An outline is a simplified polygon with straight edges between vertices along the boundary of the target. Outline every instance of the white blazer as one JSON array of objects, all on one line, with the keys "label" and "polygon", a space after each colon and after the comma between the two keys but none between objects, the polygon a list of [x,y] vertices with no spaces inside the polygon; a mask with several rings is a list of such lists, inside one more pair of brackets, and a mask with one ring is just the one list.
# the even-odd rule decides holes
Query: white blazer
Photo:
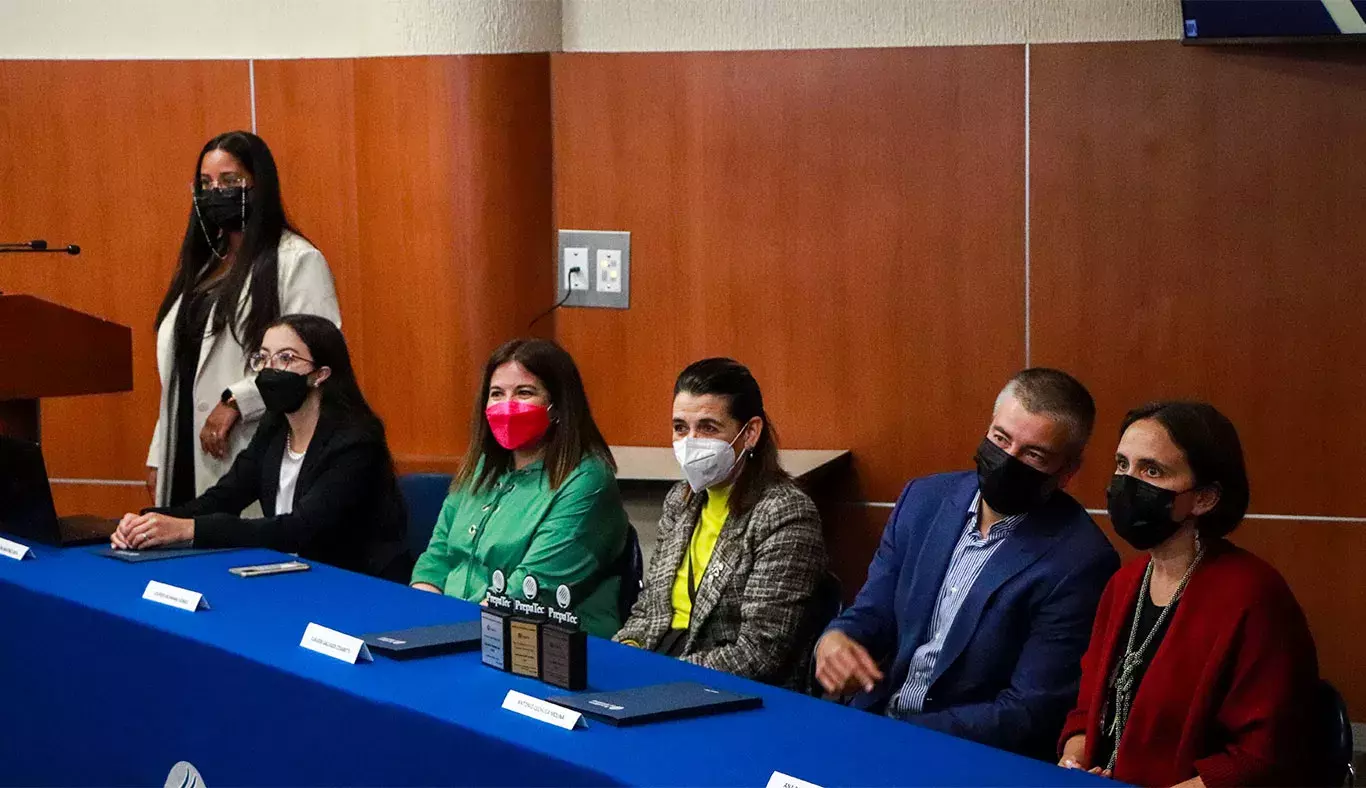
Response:
[{"label": "white blazer", "polygon": [[[201,494],[225,475],[236,455],[248,445],[265,410],[252,373],[248,369],[248,357],[252,349],[243,348],[226,327],[218,333],[205,332],[194,383],[195,495]],[[323,255],[304,238],[287,230],[282,235],[278,249],[280,314],[306,313],[325,317],[340,327],[340,316],[333,278]],[[158,468],[156,500],[158,506],[169,505],[169,469],[173,469],[176,446],[175,392],[169,387],[175,352],[174,329],[181,302],[176,300],[157,331],[157,362],[161,388],[159,415],[147,457],[147,466]],[[211,411],[220,402],[223,389],[230,389],[242,415],[230,433],[228,458],[219,460],[204,452],[197,439]],[[250,280],[242,289],[241,302],[244,308],[249,301]]]}]

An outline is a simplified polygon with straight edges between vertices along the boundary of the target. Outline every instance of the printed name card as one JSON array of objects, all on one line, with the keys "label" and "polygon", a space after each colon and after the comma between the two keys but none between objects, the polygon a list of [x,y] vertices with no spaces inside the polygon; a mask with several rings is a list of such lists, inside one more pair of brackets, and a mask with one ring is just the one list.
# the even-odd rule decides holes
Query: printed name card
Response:
[{"label": "printed name card", "polygon": [[34,558],[33,554],[29,547],[20,543],[2,538],[0,538],[0,555],[15,560],[23,560],[26,558]]},{"label": "printed name card", "polygon": [[573,730],[579,724],[582,715],[578,712],[514,691],[509,690],[501,708],[568,730]]},{"label": "printed name card", "polygon": [[192,612],[202,609],[209,610],[209,605],[200,593],[150,580],[141,598],[151,601]]},{"label": "printed name card", "polygon": [[776,771],[775,770],[765,788],[822,788],[813,783]]},{"label": "printed name card", "polygon": [[354,665],[358,660],[370,662],[373,658],[363,640],[313,623],[309,622],[299,646]]}]

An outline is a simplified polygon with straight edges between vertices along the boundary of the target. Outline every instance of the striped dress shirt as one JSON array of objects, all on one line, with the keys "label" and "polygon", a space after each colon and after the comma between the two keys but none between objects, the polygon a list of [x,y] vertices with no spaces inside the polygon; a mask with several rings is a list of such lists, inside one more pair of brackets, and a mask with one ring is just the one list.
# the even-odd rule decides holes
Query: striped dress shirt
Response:
[{"label": "striped dress shirt", "polygon": [[983,537],[978,529],[980,496],[979,491],[971,501],[964,529],[955,547],[938,595],[925,640],[913,654],[904,683],[887,706],[886,716],[903,719],[921,712],[929,690],[930,680],[948,634],[964,600],[993,554],[998,550],[1025,515],[1019,514],[1002,519],[992,526],[987,536]]}]

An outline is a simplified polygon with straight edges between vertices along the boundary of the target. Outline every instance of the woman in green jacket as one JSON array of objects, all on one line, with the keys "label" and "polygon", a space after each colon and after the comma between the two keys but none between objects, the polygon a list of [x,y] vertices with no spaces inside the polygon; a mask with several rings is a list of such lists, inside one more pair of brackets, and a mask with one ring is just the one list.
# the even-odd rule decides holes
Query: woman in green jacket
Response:
[{"label": "woman in green jacket", "polygon": [[480,603],[485,599],[493,570],[503,570],[510,594],[518,597],[528,574],[536,579],[541,603],[553,608],[558,587],[567,584],[583,630],[607,638],[620,627],[618,560],[625,546],[628,523],[615,478],[615,465],[607,445],[593,419],[578,369],[567,352],[550,340],[528,339],[510,341],[496,350],[486,364],[471,423],[471,443],[442,508],[427,549],[417,561],[412,577],[412,587]]}]

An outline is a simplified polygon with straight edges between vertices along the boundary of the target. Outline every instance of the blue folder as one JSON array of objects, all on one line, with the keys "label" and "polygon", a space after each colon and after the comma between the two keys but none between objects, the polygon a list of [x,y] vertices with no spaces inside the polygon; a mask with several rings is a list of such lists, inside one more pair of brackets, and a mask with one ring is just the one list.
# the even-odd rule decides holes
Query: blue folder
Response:
[{"label": "blue folder", "polygon": [[642,687],[625,690],[552,697],[547,700],[616,726],[626,726],[758,708],[762,706],[762,697],[754,695],[743,695],[715,689],[693,682],[677,682]]},{"label": "blue folder", "polygon": [[480,619],[452,624],[445,624],[364,635],[362,638],[372,651],[377,652],[394,659],[411,659],[476,649],[480,646],[482,632]]},{"label": "blue folder", "polygon": [[188,557],[238,550],[242,548],[186,548],[135,550],[126,550],[109,547],[104,547],[90,551],[94,554],[130,563],[139,563],[149,561],[164,560]]}]

